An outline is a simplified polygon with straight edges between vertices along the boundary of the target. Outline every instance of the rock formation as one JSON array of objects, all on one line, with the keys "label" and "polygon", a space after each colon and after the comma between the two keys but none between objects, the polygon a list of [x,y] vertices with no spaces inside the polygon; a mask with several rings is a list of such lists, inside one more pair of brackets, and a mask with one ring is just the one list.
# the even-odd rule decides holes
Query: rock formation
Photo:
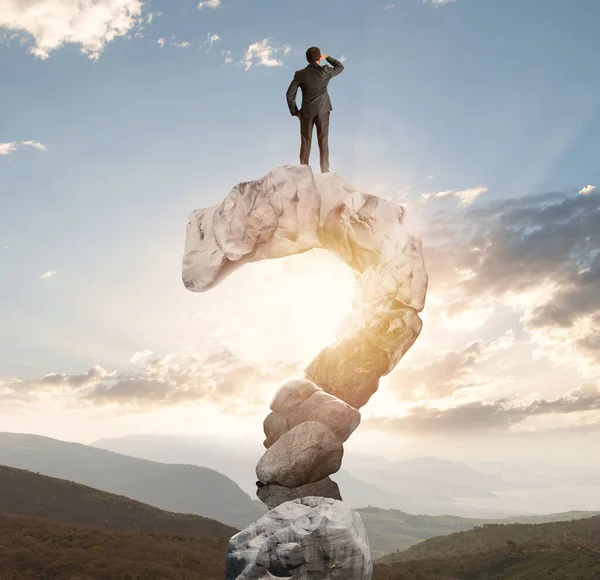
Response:
[{"label": "rock formation", "polygon": [[336,580],[371,580],[372,564],[366,531],[358,513],[351,509],[343,502],[329,498],[310,496],[284,503],[273,509],[253,524],[231,538],[226,555],[226,580],[274,580],[278,578],[289,578],[295,580],[321,579]]},{"label": "rock formation", "polygon": [[360,410],[377,390],[380,378],[388,374],[412,345],[421,331],[422,322],[417,314],[424,308],[427,280],[420,238],[410,229],[404,207],[379,197],[358,191],[335,173],[313,174],[309,165],[278,167],[261,179],[236,185],[219,205],[192,212],[188,221],[183,262],[183,282],[190,291],[201,292],[210,289],[242,265],[264,259],[278,258],[318,248],[326,249],[352,267],[358,278],[351,317],[346,321],[334,344],[325,347],[305,369],[305,377],[289,380],[277,390],[263,424],[266,450],[257,467],[257,496],[273,511],[230,540],[227,580],[269,579],[283,576],[298,579],[370,578],[371,572],[368,545],[360,517],[342,503],[338,486],[328,477],[340,469],[344,443],[360,423]]}]

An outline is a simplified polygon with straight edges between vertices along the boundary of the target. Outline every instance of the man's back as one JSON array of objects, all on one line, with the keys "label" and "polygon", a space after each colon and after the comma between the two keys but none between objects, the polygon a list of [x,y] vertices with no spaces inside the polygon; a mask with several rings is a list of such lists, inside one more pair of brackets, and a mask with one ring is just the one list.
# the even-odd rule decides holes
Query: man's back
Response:
[{"label": "man's back", "polygon": [[292,114],[295,114],[295,98],[298,87],[302,92],[302,104],[301,109],[303,117],[308,117],[320,115],[331,111],[332,107],[329,95],[327,89],[329,81],[335,76],[342,72],[344,68],[342,63],[329,56],[325,59],[333,66],[321,66],[317,63],[308,64],[305,68],[296,72],[287,93],[288,105]]}]

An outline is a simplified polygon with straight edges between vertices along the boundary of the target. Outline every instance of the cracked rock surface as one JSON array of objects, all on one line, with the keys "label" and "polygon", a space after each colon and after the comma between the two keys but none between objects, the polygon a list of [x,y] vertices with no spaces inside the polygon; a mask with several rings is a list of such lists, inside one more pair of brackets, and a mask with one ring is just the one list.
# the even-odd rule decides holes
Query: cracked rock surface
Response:
[{"label": "cracked rock surface", "polygon": [[312,496],[283,503],[229,540],[226,556],[226,580],[273,580],[279,578],[295,580],[370,580],[372,573],[372,563],[366,530],[359,514],[343,502],[334,499]]},{"label": "cracked rock surface", "polygon": [[279,166],[262,178],[237,184],[218,206],[192,212],[188,221],[182,268],[183,282],[190,291],[203,292],[217,284],[235,269],[251,262],[297,254],[315,248],[326,249],[350,266],[358,276],[354,302],[354,311],[335,343],[321,351],[306,370],[306,378],[321,388],[357,409],[365,405],[378,387],[380,377],[389,373],[412,345],[421,331],[422,324],[418,314],[424,308],[428,279],[424,263],[421,240],[402,206],[380,197],[359,191],[336,173],[314,174],[308,165]]}]

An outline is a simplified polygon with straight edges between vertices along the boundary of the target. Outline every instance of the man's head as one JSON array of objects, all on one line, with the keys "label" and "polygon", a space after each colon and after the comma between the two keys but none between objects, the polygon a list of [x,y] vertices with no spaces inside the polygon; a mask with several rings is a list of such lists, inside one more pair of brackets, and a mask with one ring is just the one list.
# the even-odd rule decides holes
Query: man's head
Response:
[{"label": "man's head", "polygon": [[321,50],[317,47],[313,46],[313,47],[308,48],[306,52],[306,57],[309,64],[318,63],[321,59]]}]

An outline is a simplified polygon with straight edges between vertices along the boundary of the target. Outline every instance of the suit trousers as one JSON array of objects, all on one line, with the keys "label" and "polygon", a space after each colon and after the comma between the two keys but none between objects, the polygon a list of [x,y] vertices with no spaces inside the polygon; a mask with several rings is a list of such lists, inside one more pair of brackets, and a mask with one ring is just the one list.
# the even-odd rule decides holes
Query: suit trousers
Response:
[{"label": "suit trousers", "polygon": [[320,154],[320,161],[321,173],[329,172],[329,148],[328,144],[330,112],[315,116],[308,117],[300,116],[300,123],[301,142],[300,155],[300,164],[309,164],[313,130],[316,124],[317,138]]}]

